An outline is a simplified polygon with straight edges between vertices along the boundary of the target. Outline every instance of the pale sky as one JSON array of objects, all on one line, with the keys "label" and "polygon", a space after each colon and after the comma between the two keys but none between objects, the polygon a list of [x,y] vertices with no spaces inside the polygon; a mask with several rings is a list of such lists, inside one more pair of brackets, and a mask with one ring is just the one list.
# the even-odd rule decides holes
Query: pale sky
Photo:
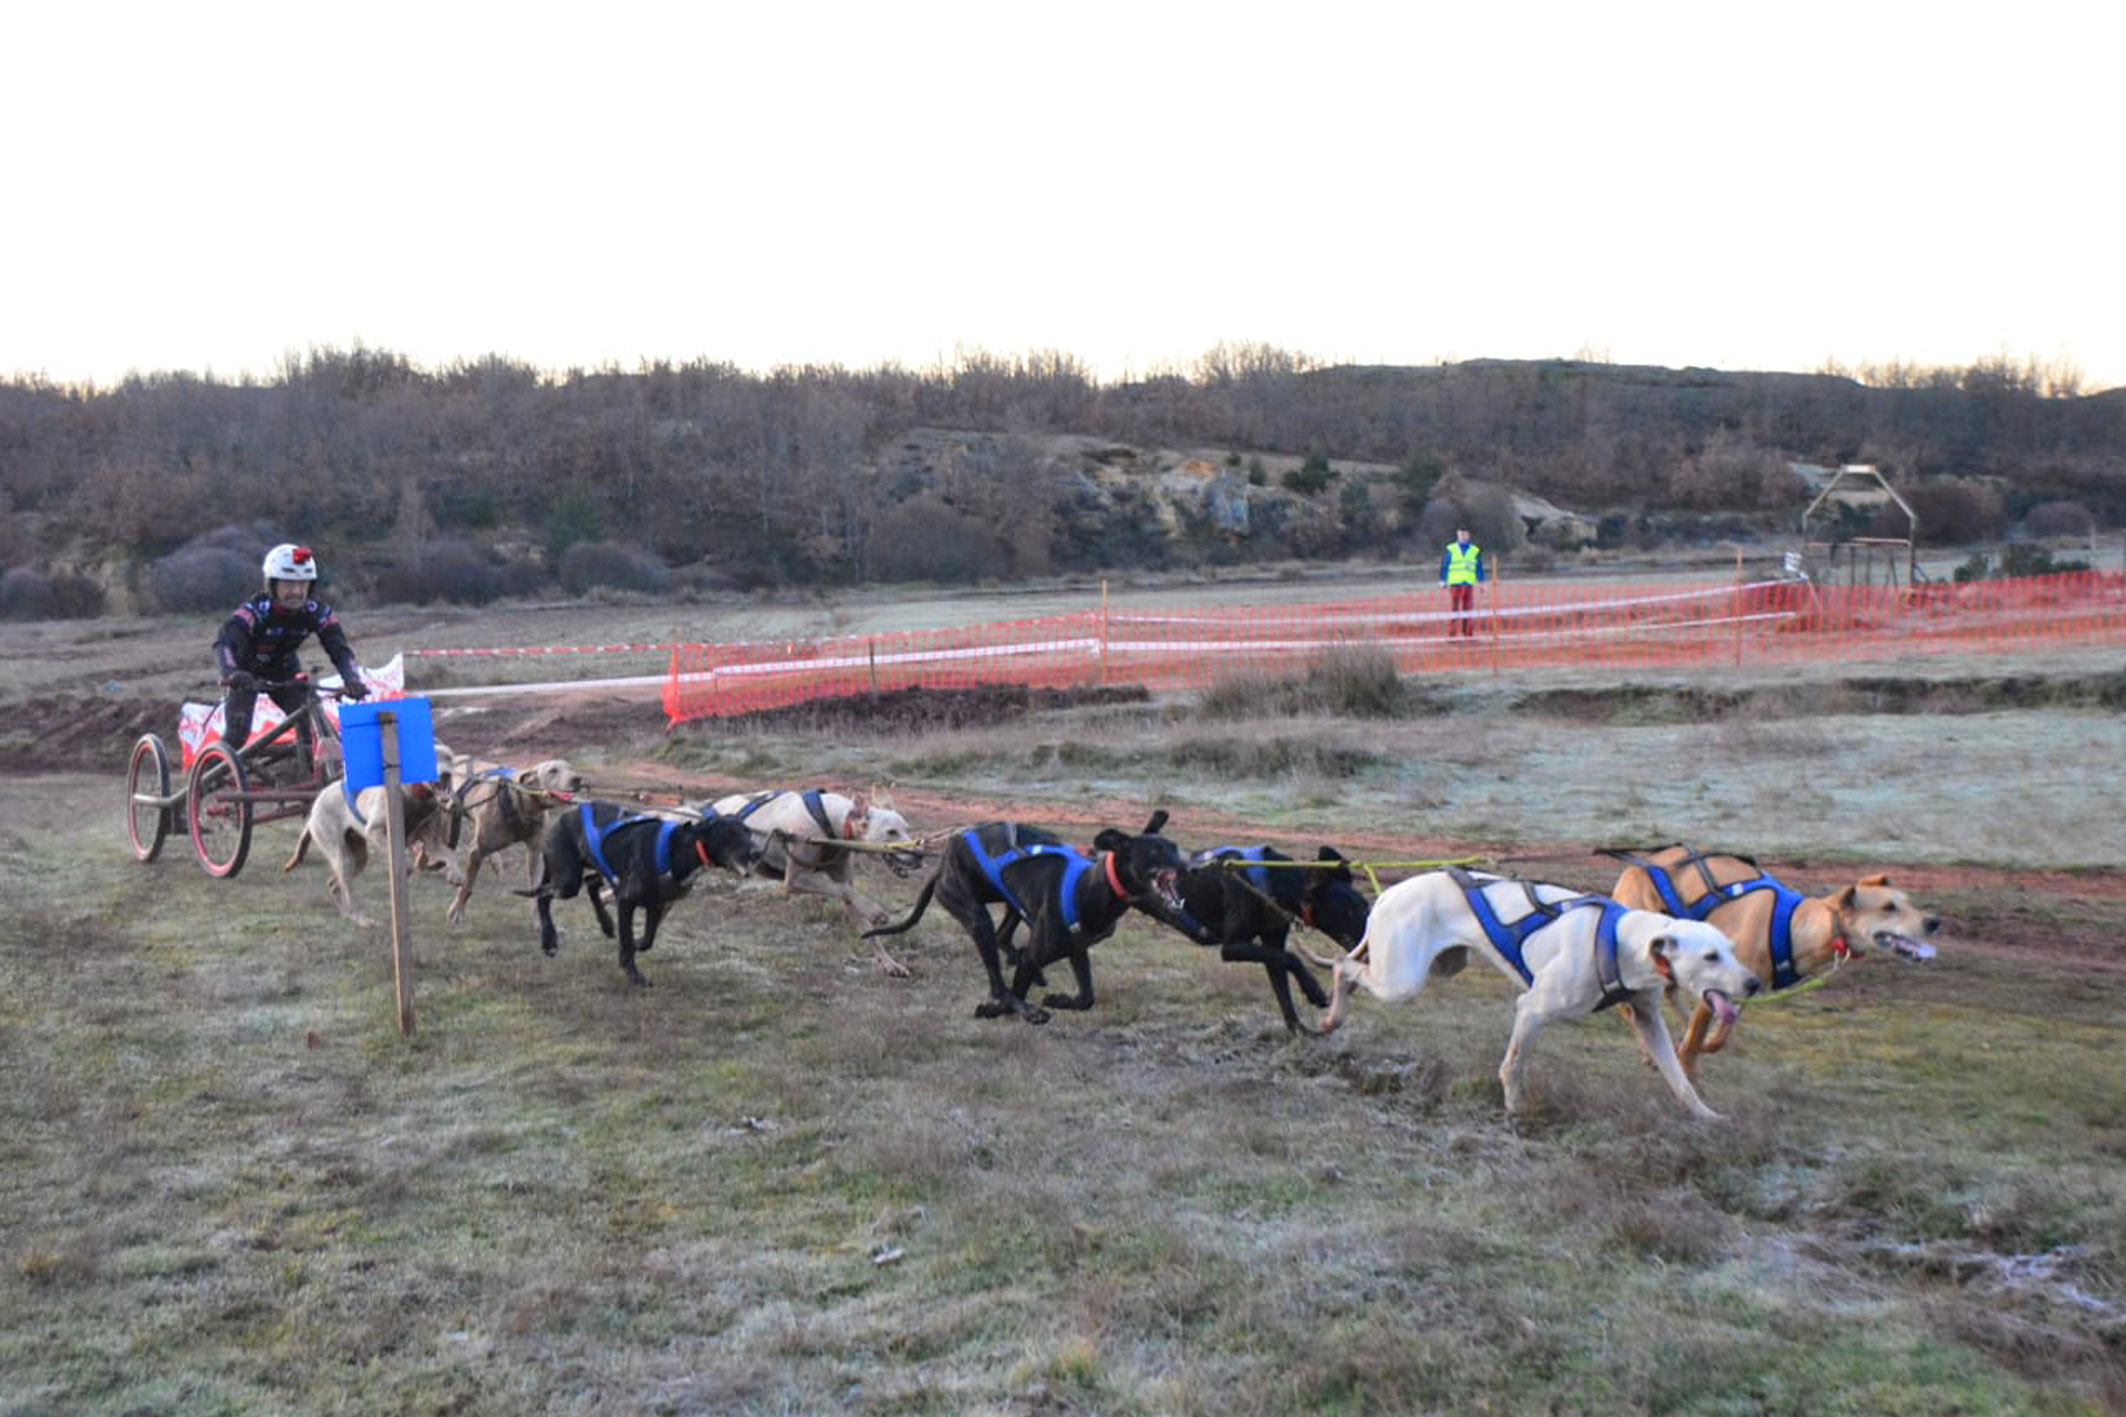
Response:
[{"label": "pale sky", "polygon": [[1620,363],[1795,370],[1893,360],[1954,365],[2000,355],[2079,367],[2090,389],[2126,385],[2125,4],[2105,3],[1483,3],[1107,3],[648,3],[267,3],[16,0],[0,10],[0,373],[107,384],[133,370],[272,376],[287,353],[359,342],[433,366],[496,352],[549,370],[705,357],[756,369],[801,362],[927,366],[966,350],[1075,354],[1104,379],[1188,365],[1220,341],[1260,342],[1339,363],[1596,356]]}]

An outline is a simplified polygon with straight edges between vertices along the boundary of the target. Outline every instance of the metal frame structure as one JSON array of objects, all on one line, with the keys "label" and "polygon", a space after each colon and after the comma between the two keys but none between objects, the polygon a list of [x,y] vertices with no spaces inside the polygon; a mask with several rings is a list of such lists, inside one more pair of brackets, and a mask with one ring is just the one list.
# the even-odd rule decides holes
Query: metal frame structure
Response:
[{"label": "metal frame structure", "polygon": [[[1800,515],[1800,528],[1804,554],[1815,578],[1825,583],[1862,586],[1880,583],[1893,589],[1914,584],[1920,579],[1916,553],[1918,522],[1916,512],[1875,466],[1867,464],[1842,465]],[[1907,517],[1907,531],[1904,537],[1863,537],[1811,539],[1812,523],[1842,483],[1870,483],[1881,492]]]}]

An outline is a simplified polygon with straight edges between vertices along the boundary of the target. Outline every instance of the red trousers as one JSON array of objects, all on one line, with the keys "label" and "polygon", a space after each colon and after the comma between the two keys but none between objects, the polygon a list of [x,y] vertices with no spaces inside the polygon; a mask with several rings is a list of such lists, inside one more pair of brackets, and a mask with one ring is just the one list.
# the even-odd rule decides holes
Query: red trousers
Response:
[{"label": "red trousers", "polygon": [[1448,587],[1450,598],[1450,610],[1459,617],[1449,624],[1449,638],[1457,634],[1472,638],[1475,634],[1473,616],[1475,586],[1470,584],[1453,584]]}]

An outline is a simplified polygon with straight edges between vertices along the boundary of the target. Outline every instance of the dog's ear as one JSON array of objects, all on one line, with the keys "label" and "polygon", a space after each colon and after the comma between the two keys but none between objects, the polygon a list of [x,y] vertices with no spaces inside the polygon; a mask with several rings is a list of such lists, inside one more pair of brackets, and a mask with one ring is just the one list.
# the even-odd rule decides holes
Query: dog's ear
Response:
[{"label": "dog's ear", "polygon": [[1169,818],[1169,812],[1165,809],[1156,809],[1139,835],[1152,835],[1160,833]]},{"label": "dog's ear", "polygon": [[1879,873],[1862,878],[1858,883],[1862,887],[1881,887],[1886,888],[1890,886],[1890,878],[1885,873]]},{"label": "dog's ear", "polygon": [[1648,943],[1649,955],[1658,974],[1664,979],[1673,981],[1673,960],[1679,949],[1677,937],[1667,934],[1661,934],[1653,937]]},{"label": "dog's ear", "polygon": [[1115,828],[1109,827],[1101,830],[1093,840],[1094,849],[1112,852],[1126,850],[1131,840],[1129,835]]},{"label": "dog's ear", "polygon": [[1839,891],[1833,899],[1832,905],[1835,911],[1844,912],[1854,909],[1857,895],[1857,886],[1849,885]]}]

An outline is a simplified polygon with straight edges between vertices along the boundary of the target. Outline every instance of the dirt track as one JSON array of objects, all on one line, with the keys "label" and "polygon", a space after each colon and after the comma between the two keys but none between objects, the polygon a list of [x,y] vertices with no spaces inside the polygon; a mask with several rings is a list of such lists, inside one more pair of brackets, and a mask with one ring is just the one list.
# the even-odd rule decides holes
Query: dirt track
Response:
[{"label": "dirt track", "polygon": [[[1873,859],[1866,867],[1886,871],[1923,900],[1941,901],[1956,948],[2003,951],[2112,969],[2126,966],[2126,872],[2025,869]],[[512,760],[574,752],[586,744],[610,744],[613,764],[594,774],[604,791],[701,795],[760,786],[756,781],[682,770],[645,756],[666,730],[655,702],[586,693],[550,700],[531,713],[453,713],[440,731],[455,747]],[[13,706],[11,730],[0,737],[0,772],[109,772],[115,787],[131,742],[143,732],[158,732],[174,749],[176,705],[160,699],[43,697]],[[788,709],[732,730],[828,733],[847,727],[884,738],[1012,721],[1032,710],[1071,706],[1060,699],[1001,686],[995,692],[964,696],[888,695],[878,702]],[[1335,844],[1349,854],[1381,862],[1485,857],[1505,869],[1595,890],[1607,887],[1615,869],[1582,841],[1507,841],[1348,827],[1335,833]],[[1131,826],[1145,814],[1142,802],[895,788],[895,802],[917,822],[945,827],[985,820],[1020,819],[1067,827]],[[1185,838],[1262,841],[1310,852],[1316,841],[1225,811],[1192,805],[1179,825]],[[1766,857],[1765,866],[1809,889],[1825,889],[1856,874],[1855,863]],[[1110,693],[1100,700],[1144,698],[1135,690]]]}]

